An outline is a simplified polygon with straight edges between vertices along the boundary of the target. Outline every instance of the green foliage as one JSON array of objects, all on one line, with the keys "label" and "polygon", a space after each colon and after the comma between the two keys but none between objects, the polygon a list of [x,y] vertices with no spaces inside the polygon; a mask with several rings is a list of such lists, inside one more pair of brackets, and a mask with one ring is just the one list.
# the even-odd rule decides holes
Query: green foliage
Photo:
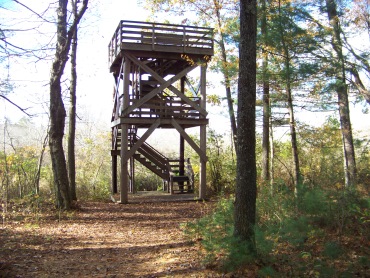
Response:
[{"label": "green foliage", "polygon": [[309,222],[307,217],[303,216],[301,216],[297,218],[288,218],[283,221],[279,232],[280,239],[298,247],[304,244],[304,242],[308,239],[308,235],[312,228],[312,227]]},{"label": "green foliage", "polygon": [[[0,175],[1,181],[7,180],[8,182],[7,193],[9,198],[21,198],[35,191],[35,176],[37,171],[38,161],[38,156],[36,148],[31,146],[24,146],[26,147],[21,147],[7,153],[0,152]],[[3,187],[0,189],[3,190]]]},{"label": "green foliage", "polygon": [[330,258],[331,259],[337,259],[341,254],[343,252],[341,246],[338,242],[334,242],[330,241],[325,243],[323,252],[321,253],[325,256]]},{"label": "green foliage", "polygon": [[262,268],[258,271],[258,277],[267,277],[271,278],[276,277],[280,277],[276,271],[277,270],[274,270],[271,266],[267,266]]},{"label": "green foliage", "polygon": [[328,210],[329,208],[328,197],[324,191],[320,189],[312,190],[307,190],[306,188],[305,192],[302,192],[303,196],[298,204],[299,209],[307,215],[308,215],[312,216],[325,214]]},{"label": "green foliage", "polygon": [[210,191],[214,194],[218,194],[222,192],[228,193],[232,193],[234,190],[234,180],[236,168],[236,160],[233,156],[234,154],[230,147],[225,145],[224,136],[219,134],[212,130],[210,130],[208,134],[207,143],[208,169],[208,174],[207,178]]},{"label": "green foliage", "polygon": [[[358,193],[351,191],[336,191],[325,189],[304,187],[298,203],[291,190],[278,190],[271,192],[270,188],[262,187],[259,191],[257,202],[258,223],[255,228],[255,238],[257,257],[251,254],[247,245],[239,242],[233,235],[233,198],[225,199],[220,199],[212,213],[192,223],[187,223],[184,227],[184,232],[189,238],[199,242],[204,253],[204,264],[227,271],[233,271],[244,265],[258,261],[262,265],[257,274],[261,277],[282,277],[281,267],[275,267],[280,264],[289,265],[294,268],[289,275],[297,277],[301,276],[340,277],[350,277],[355,271],[349,266],[336,271],[335,262],[348,256],[347,248],[340,240],[337,233],[349,235],[361,235],[366,242],[369,232],[369,198],[363,198]],[[358,261],[359,265],[366,266],[367,258],[362,256]],[[337,231],[334,238],[327,238],[327,231]],[[315,242],[320,242],[321,250],[311,249]],[[285,252],[299,253],[298,257],[290,257]],[[286,250],[280,254],[280,249]]]},{"label": "green foliage", "polygon": [[137,191],[157,191],[163,184],[163,183],[162,179],[155,174],[146,169],[144,166],[137,164],[135,170],[136,170],[135,175],[135,187]]},{"label": "green foliage", "polygon": [[[225,271],[231,271],[236,269],[248,262],[252,262],[256,259],[255,254],[250,252],[250,248],[246,242],[242,242],[233,236],[233,213],[234,207],[232,198],[226,199],[223,198],[219,200],[214,211],[210,214],[192,223],[187,223],[184,227],[185,234],[191,239],[196,239],[201,242],[201,244],[204,249],[205,255],[203,263],[207,265],[213,265],[218,266]],[[257,253],[261,256],[265,256],[271,252],[272,244],[264,235],[262,230],[255,228],[256,247]]]},{"label": "green foliage", "polygon": [[[207,193],[209,197],[221,194],[229,194],[234,192],[234,188],[236,172],[236,159],[235,152],[232,147],[225,142],[225,135],[219,134],[214,130],[210,129],[207,134],[207,156],[208,160],[207,167]],[[185,153],[186,157],[190,157],[195,177],[195,182],[199,181],[199,173],[200,169],[199,164],[199,158],[195,151],[190,148],[187,148]],[[195,142],[199,144],[199,139],[192,137]]]}]

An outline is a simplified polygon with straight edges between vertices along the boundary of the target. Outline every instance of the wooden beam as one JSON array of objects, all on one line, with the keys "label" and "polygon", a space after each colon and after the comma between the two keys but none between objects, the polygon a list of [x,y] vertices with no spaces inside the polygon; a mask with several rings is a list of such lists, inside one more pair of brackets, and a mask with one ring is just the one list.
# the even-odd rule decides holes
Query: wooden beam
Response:
[{"label": "wooden beam", "polygon": [[112,189],[111,193],[113,194],[116,194],[118,191],[117,174],[117,155],[113,155],[111,156],[112,160]]},{"label": "wooden beam", "polygon": [[[200,161],[199,192],[199,198],[201,199],[205,199],[206,197],[206,162],[208,161],[201,158]],[[202,108],[206,109],[206,69],[207,65],[206,64],[201,66],[200,79],[200,88],[201,100],[200,104]],[[200,147],[201,151],[206,152],[207,137],[206,132],[206,125],[201,125],[200,128]]]},{"label": "wooden beam", "polygon": [[[154,77],[154,78],[162,85],[154,90],[160,89],[163,90],[164,88],[168,88],[173,92],[185,102],[198,111],[205,117],[208,115],[207,111],[199,106],[200,105],[195,105],[193,101],[192,101],[178,90],[178,89],[171,85],[171,84],[175,82],[197,67],[198,67],[198,64],[194,64],[186,68],[182,71],[167,81],[163,78],[147,65],[140,61],[134,56],[128,53],[125,53],[125,56],[131,60],[131,61],[139,66]],[[157,93],[152,94],[154,89],[153,91],[149,93],[150,97],[142,102],[140,100],[136,106],[141,105],[150,99],[154,97]],[[132,109],[128,114],[133,111]],[[132,108],[134,109],[138,107]]]},{"label": "wooden beam", "polygon": [[[130,76],[131,62],[129,59],[125,59],[124,65],[123,78],[123,107],[121,108],[122,110],[126,109],[129,105],[129,97],[130,91],[129,93],[130,80]],[[120,116],[122,116],[122,113],[120,113]]]},{"label": "wooden beam", "polygon": [[128,186],[129,182],[128,175],[128,164],[126,159],[125,158],[127,154],[128,140],[128,127],[126,124],[122,124],[121,127],[121,151],[120,155],[121,159],[121,167],[120,188],[120,203],[123,204],[127,204],[128,202]]},{"label": "wooden beam", "polygon": [[127,153],[126,158],[127,160],[135,154],[135,153],[141,146],[146,140],[160,124],[160,119],[157,119],[151,126],[142,136],[135,144],[135,145],[131,147],[129,151]]},{"label": "wooden beam", "polygon": [[177,122],[175,119],[171,119],[171,123],[174,128],[175,126],[175,128],[189,144],[197,153],[200,157],[202,161],[207,161],[207,157],[205,152],[198,147],[198,146],[190,137],[184,130]]}]

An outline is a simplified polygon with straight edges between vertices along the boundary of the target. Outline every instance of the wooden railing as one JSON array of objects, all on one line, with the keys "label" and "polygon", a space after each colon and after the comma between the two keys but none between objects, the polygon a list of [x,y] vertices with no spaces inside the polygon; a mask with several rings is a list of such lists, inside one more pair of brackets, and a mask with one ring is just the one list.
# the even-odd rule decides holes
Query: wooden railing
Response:
[{"label": "wooden railing", "polygon": [[[199,119],[200,113],[194,107],[200,104],[200,97],[188,97],[194,103],[193,107],[178,97],[170,96],[164,97],[156,97],[146,102],[136,109],[130,113],[130,117],[155,118],[174,118]],[[140,99],[130,99],[130,105],[135,105],[136,102],[140,101]]]},{"label": "wooden railing", "polygon": [[124,46],[134,49],[140,50],[140,44],[145,50],[158,51],[165,51],[168,47],[172,47],[176,52],[187,53],[192,53],[192,50],[199,49],[204,50],[203,54],[213,55],[213,29],[201,27],[193,26],[167,24],[146,22],[121,20],[108,46],[109,54],[109,65],[111,65]]},{"label": "wooden railing", "polygon": [[[164,169],[168,169],[167,163],[168,165],[168,159],[161,153],[145,141],[138,150],[139,153],[141,153],[152,162],[164,170]],[[140,137],[136,135],[133,140],[132,144],[136,142],[140,139]]]}]

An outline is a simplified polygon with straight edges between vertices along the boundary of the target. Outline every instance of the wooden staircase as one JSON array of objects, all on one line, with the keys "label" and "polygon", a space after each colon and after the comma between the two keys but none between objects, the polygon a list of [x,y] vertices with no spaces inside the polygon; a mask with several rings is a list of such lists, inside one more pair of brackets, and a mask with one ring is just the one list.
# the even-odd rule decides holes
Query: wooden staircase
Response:
[{"label": "wooden staircase", "polygon": [[[194,191],[194,174],[190,163],[190,159],[187,159],[184,175],[179,175],[180,171],[180,159],[171,159],[165,156],[149,144],[147,142],[143,142],[133,156],[135,160],[139,162],[149,170],[161,178],[164,182],[165,188],[163,189],[170,193],[179,192],[183,193],[185,192],[190,193]],[[135,126],[131,126],[128,133],[130,145],[129,146],[129,151],[132,146],[140,140],[140,137],[136,135],[137,129]],[[121,147],[121,133],[118,129],[116,146],[119,150]]]},{"label": "wooden staircase", "polygon": [[[155,174],[160,177],[165,181],[168,181],[170,178],[170,170],[168,160],[167,158],[146,142],[144,142],[140,147],[136,153],[135,152],[134,158],[144,166]],[[133,141],[137,141],[139,138],[137,135]]]}]

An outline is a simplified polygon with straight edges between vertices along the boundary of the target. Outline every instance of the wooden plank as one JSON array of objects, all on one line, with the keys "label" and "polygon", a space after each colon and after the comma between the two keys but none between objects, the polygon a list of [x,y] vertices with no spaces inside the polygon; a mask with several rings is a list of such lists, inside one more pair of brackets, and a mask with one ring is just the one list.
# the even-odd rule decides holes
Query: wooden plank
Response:
[{"label": "wooden plank", "polygon": [[[118,120],[118,124],[120,124],[139,125],[140,127],[144,127],[152,125],[157,119],[157,118],[149,118],[127,117],[122,117]],[[209,120],[205,118],[195,119],[184,118],[180,119],[177,119],[177,122],[183,126],[189,127],[193,127],[203,125],[207,125],[209,122]],[[172,119],[168,118],[162,118],[161,121],[160,127],[169,128],[173,128],[171,123]]]},{"label": "wooden plank", "polygon": [[121,20],[122,24],[121,22],[122,25],[127,24],[136,24],[142,26],[144,25],[149,26],[147,25],[153,26],[151,25],[160,26],[174,26],[181,27],[192,28],[202,30],[208,30],[212,31],[214,29],[207,27],[201,27],[193,25],[183,25],[164,23],[157,23],[149,22],[137,21],[125,20]]},{"label": "wooden plank", "polygon": [[[202,59],[204,55],[213,56],[214,52],[213,48],[200,48],[188,46],[184,52],[183,47],[173,46],[168,45],[166,46],[157,45],[155,51],[152,50],[152,44],[126,43],[122,43],[121,48],[123,50],[128,50],[133,52],[131,53],[138,53],[134,56],[143,57],[147,57],[156,58],[154,57],[163,58],[169,58],[169,54],[181,54],[197,55],[195,59]],[[179,55],[173,57],[175,58],[180,59],[182,57]]]}]

